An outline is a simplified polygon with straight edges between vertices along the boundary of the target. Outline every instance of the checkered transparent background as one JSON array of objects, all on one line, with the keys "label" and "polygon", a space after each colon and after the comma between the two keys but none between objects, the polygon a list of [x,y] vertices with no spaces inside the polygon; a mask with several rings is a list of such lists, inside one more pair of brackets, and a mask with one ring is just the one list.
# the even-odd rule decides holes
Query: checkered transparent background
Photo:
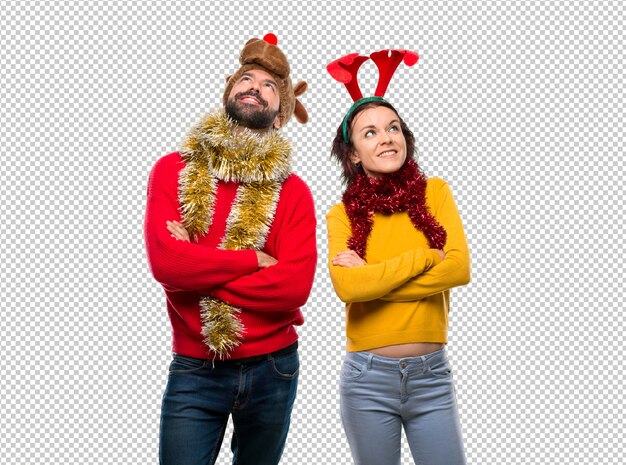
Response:
[{"label": "checkered transparent background", "polygon": [[[525,1],[403,1],[229,2],[213,9],[208,2],[53,1],[4,1],[0,7],[0,201],[0,350],[0,464],[145,464],[157,462],[159,409],[171,347],[163,294],[148,270],[141,234],[149,169],[160,156],[176,149],[184,133],[204,112],[219,106],[225,76],[235,70],[238,53],[246,40],[273,31],[291,62],[294,80],[307,79],[311,90],[302,98],[312,117],[307,127],[291,122],[285,131],[297,147],[295,169],[311,187],[317,207],[320,262],[301,333],[302,374],[291,429],[283,458],[285,464],[351,464],[338,413],[338,374],[344,348],[342,306],[333,293],[326,271],[325,213],[340,197],[339,170],[329,159],[330,140],[350,102],[347,91],[326,74],[324,64],[347,53],[392,48],[414,49],[422,56],[416,68],[399,68],[387,94],[416,133],[421,163],[430,176],[444,177],[451,185],[465,225],[473,260],[472,284],[453,291],[449,350],[454,367],[467,455],[471,464],[624,464],[624,249],[624,37],[625,7],[619,1],[555,2]],[[367,64],[360,75],[363,89],[374,89],[376,75]],[[218,464],[231,463],[226,439]],[[407,446],[403,447],[403,463],[411,463]]]}]

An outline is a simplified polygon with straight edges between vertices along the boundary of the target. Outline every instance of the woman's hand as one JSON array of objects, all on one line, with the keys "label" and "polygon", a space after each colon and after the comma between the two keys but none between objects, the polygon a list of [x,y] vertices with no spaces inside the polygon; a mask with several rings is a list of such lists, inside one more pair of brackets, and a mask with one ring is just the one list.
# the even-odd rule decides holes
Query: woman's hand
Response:
[{"label": "woman's hand", "polygon": [[338,253],[332,260],[332,264],[337,266],[350,267],[362,266],[366,264],[366,263],[355,251],[351,250],[347,250]]},{"label": "woman's hand", "polygon": [[167,229],[175,239],[190,242],[190,238],[188,232],[182,224],[175,221],[166,221]]},{"label": "woman's hand", "polygon": [[444,260],[446,256],[444,251],[440,249],[435,249],[439,254],[442,260]]}]

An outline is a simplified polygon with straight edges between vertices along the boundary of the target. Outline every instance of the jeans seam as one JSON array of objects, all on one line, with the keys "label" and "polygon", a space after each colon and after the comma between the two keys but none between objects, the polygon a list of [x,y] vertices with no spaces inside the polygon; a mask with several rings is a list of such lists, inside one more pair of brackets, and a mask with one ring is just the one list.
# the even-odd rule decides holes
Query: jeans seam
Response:
[{"label": "jeans seam", "polygon": [[216,461],[221,448],[221,443],[222,443],[225,432],[227,426],[227,422],[224,422],[222,428],[220,432],[216,437],[216,441],[213,446],[213,453],[211,459],[211,464],[214,464]]}]

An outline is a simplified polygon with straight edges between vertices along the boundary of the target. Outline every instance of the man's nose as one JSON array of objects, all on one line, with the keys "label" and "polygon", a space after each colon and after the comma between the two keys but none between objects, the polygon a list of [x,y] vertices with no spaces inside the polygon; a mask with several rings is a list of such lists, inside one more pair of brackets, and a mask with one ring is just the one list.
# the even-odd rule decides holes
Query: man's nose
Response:
[{"label": "man's nose", "polygon": [[255,79],[252,79],[248,82],[250,82],[250,90],[252,90],[258,93],[260,93],[260,85],[259,81]]}]

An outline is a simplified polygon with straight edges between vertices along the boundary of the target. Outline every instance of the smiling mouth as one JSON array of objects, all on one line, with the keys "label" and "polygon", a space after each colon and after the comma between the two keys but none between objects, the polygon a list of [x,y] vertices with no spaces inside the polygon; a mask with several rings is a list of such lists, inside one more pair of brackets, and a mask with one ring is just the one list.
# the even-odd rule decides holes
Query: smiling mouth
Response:
[{"label": "smiling mouth", "polygon": [[261,103],[257,98],[250,96],[245,96],[241,98],[240,97],[239,101],[247,104],[260,105],[261,105]]},{"label": "smiling mouth", "polygon": [[377,155],[377,157],[384,158],[389,158],[394,156],[397,155],[398,152],[395,150],[387,150]]}]

